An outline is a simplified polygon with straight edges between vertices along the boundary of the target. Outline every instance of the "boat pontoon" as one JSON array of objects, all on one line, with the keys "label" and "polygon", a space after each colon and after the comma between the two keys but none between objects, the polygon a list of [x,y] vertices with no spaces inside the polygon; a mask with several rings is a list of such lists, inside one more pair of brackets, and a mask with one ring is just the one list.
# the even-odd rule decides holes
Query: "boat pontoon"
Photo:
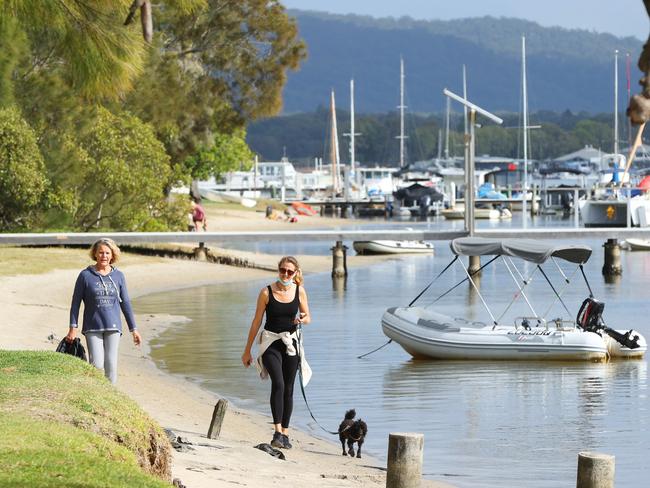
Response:
[{"label": "boat pontoon", "polygon": [[[391,307],[383,314],[382,325],[385,335],[399,344],[414,358],[504,360],[576,360],[601,361],[610,358],[642,358],[648,348],[644,337],[635,330],[624,331],[611,329],[604,323],[602,315],[604,304],[594,299],[583,268],[592,252],[588,246],[554,246],[531,240],[465,237],[453,240],[451,246],[454,258],[438,277],[444,273],[456,261],[462,265],[466,275],[466,279],[477,292],[491,319],[489,323],[446,315],[432,308],[448,291],[439,296],[431,305],[424,307],[412,305],[433,283],[433,282],[407,307]],[[498,259],[502,260],[516,284],[515,295],[505,311],[497,319],[481,295],[474,276],[459,259],[460,256],[494,256],[483,268]],[[583,303],[574,320],[562,298],[563,293],[570,281],[556,260],[576,264],[575,273],[580,270],[589,290],[589,297]],[[556,295],[546,314],[538,314],[526,293],[533,276],[538,270]],[[564,278],[565,286],[560,290],[554,287],[542,265],[550,261]],[[503,318],[510,308],[521,296],[530,312],[506,322]],[[544,317],[558,301],[572,318],[548,319]],[[515,264],[513,257],[536,264],[528,276],[524,277]]]}]

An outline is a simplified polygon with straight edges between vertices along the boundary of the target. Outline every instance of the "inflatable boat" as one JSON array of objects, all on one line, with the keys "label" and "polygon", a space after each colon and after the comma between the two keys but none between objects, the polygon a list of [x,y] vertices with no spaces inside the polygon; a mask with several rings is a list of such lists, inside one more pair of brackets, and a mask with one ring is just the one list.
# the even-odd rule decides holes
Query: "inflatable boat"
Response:
[{"label": "inflatable boat", "polygon": [[[526,294],[526,286],[531,282],[531,276],[525,277],[520,273],[510,272],[517,286],[513,302],[523,297],[531,310],[530,315],[515,317],[508,321],[496,318],[482,296],[481,301],[487,309],[492,320],[488,322],[474,321],[442,314],[435,310],[435,302],[428,307],[413,306],[417,298],[407,307],[391,307],[382,315],[382,328],[385,335],[394,341],[415,358],[486,360],[557,360],[602,361],[612,358],[642,358],[647,350],[646,339],[636,330],[614,330],[605,324],[602,316],[604,304],[591,296],[584,300],[575,318],[559,318],[548,320],[536,313],[530,298]],[[561,294],[551,283],[541,267],[547,260],[560,259],[576,264],[580,269],[590,291],[582,266],[589,258],[592,250],[586,246],[551,246],[538,241],[511,239],[502,240],[467,237],[451,241],[451,248],[456,257],[441,274],[455,262],[461,263],[458,256],[495,256],[488,264],[499,258],[507,260],[510,271],[514,265],[512,257],[534,263],[561,302]],[[463,264],[467,281],[480,293],[472,275]]]}]

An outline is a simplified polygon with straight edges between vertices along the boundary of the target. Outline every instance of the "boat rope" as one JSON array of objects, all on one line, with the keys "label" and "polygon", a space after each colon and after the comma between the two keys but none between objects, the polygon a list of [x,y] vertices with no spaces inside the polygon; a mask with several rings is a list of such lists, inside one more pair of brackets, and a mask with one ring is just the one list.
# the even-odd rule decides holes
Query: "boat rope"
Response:
[{"label": "boat rope", "polygon": [[[466,277],[458,283],[444,293],[437,297],[430,305],[432,305],[455,289],[456,288],[467,281],[469,279]],[[478,273],[490,264],[496,260],[499,256],[497,255],[479,268],[471,273],[469,274],[472,276]],[[458,258],[458,256],[455,257]]]},{"label": "boat rope", "polygon": [[472,278],[472,275],[476,273],[470,274],[462,261],[460,263],[464,270],[472,286],[478,295],[482,303],[486,309],[492,320],[495,327],[498,323],[491,311],[481,294],[479,289]]},{"label": "boat rope", "polygon": [[426,292],[441,275],[449,269],[454,262],[458,259],[458,255],[456,255],[452,261],[426,286],[409,304],[408,306],[410,307]]},{"label": "boat rope", "polygon": [[549,285],[562,305],[569,316],[571,316],[571,312],[568,309],[566,305],[559,294],[558,293],[548,277],[542,268],[539,264],[537,266]]},{"label": "boat rope", "polygon": [[318,426],[324,431],[332,435],[338,435],[338,431],[330,431],[323,427],[318,421],[315,417],[312,411],[308,402],[305,390],[303,383],[303,376],[301,364],[302,337],[301,325],[299,325],[296,331],[297,337],[298,347],[296,348],[297,352],[298,358],[299,381],[303,398],[308,411],[311,417]]},{"label": "boat rope", "polygon": [[594,297],[591,287],[584,271],[583,264],[582,262],[579,266],[579,268],[582,274],[589,291],[589,295],[591,299],[592,298]]},{"label": "boat rope", "polygon": [[367,353],[361,355],[357,357],[357,359],[361,359],[381,349],[389,344],[394,340],[390,339],[386,342],[386,343],[379,347]]}]

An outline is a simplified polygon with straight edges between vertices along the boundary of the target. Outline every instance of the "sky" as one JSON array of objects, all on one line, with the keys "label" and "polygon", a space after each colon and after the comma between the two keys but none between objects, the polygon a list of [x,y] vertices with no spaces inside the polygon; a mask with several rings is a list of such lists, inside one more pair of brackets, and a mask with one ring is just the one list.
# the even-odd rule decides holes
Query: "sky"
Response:
[{"label": "sky", "polygon": [[642,0],[464,0],[458,1],[440,0],[280,0],[286,7],[305,10],[312,10],[342,14],[351,13],[376,17],[394,17],[409,16],[415,19],[426,20],[445,20],[478,16],[513,17],[534,21],[544,26],[558,26],[566,28],[576,28],[599,32],[611,33],[620,37],[633,36],[643,40],[647,39],[650,31],[650,24]]}]

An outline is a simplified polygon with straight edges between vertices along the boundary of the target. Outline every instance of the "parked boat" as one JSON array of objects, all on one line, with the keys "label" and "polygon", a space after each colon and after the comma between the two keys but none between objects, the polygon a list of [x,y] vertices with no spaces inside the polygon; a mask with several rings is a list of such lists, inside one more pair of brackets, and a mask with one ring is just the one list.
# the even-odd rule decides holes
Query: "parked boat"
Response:
[{"label": "parked boat", "polygon": [[[506,322],[502,317],[495,318],[483,297],[479,295],[491,318],[490,323],[445,315],[428,306],[392,307],[383,314],[382,325],[384,334],[399,344],[414,358],[504,360],[572,360],[601,361],[611,357],[642,358],[647,348],[646,339],[636,330],[623,331],[612,329],[605,325],[602,315],[604,304],[590,297],[585,300],[575,319],[569,318],[548,320],[536,312],[525,289],[537,269],[549,283],[546,272],[541,267],[546,261],[564,260],[581,268],[591,255],[591,249],[586,246],[552,246],[535,240],[504,239],[504,240],[467,237],[454,240],[450,244],[456,260],[461,256],[495,256],[493,260],[503,260],[515,282],[517,290],[507,310],[522,296],[531,311],[529,316],[514,317]],[[528,277],[524,277],[511,258],[517,258],[537,265]],[[477,284],[463,264],[467,279],[478,293]],[[551,286],[557,300],[561,301],[562,291]]]},{"label": "parked boat", "polygon": [[641,239],[629,238],[625,240],[625,242],[630,250],[637,251],[650,251],[650,239]]},{"label": "parked boat", "polygon": [[248,208],[252,208],[257,205],[257,201],[254,199],[248,198],[222,191],[218,191],[205,188],[200,188],[200,193],[201,197],[205,198],[211,201],[222,201],[241,204],[243,206]]},{"label": "parked boat", "polygon": [[[512,219],[512,213],[506,208],[501,209],[489,208],[476,208],[474,214],[474,219],[504,220]],[[465,210],[463,205],[441,210],[441,214],[445,219],[452,220],[457,220],[464,219],[465,215]]]},{"label": "parked boat", "polygon": [[432,254],[434,250],[434,244],[425,241],[393,240],[372,240],[370,241],[353,241],[353,247],[358,254],[403,254],[407,253],[412,254]]}]

